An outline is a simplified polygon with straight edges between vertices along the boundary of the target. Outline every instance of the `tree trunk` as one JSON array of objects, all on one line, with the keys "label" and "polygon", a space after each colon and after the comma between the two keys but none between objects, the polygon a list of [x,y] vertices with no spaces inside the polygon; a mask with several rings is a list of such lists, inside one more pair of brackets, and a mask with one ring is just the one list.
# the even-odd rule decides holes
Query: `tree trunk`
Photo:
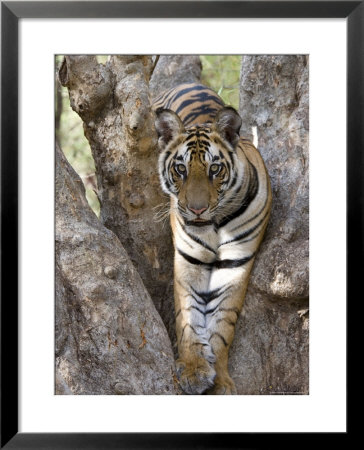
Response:
[{"label": "tree trunk", "polygon": [[200,82],[202,66],[199,56],[193,55],[171,55],[169,56],[160,56],[150,81],[150,91],[153,97],[153,98],[164,91],[180,84],[192,82]]},{"label": "tree trunk", "polygon": [[167,332],[137,272],[115,234],[103,226],[88,205],[82,181],[73,170],[57,145],[56,153],[56,394],[175,394],[179,392],[174,380],[174,358]]},{"label": "tree trunk", "polygon": [[172,272],[173,262],[173,249],[170,229],[167,216],[164,222],[157,222],[158,216],[169,209],[169,199],[162,193],[157,170],[158,148],[148,84],[153,64],[151,56],[112,56],[105,65],[97,64],[96,58],[91,56],[67,56],[60,71],[62,83],[68,87],[72,108],[79,114],[83,121],[85,134],[90,144],[95,163],[100,207],[100,221],[117,235],[134,264],[169,331],[171,338],[174,339],[173,300]]},{"label": "tree trunk", "polygon": [[237,326],[236,334],[230,354],[230,369],[240,394],[295,393],[308,393],[308,317],[309,273],[308,256],[309,250],[308,133],[308,108],[309,104],[308,87],[308,61],[306,56],[244,56],[242,60],[240,95],[240,114],[243,120],[242,134],[252,137],[252,128],[257,127],[258,147],[264,159],[271,178],[273,199],[271,216],[264,241],[256,258],[242,314]]}]

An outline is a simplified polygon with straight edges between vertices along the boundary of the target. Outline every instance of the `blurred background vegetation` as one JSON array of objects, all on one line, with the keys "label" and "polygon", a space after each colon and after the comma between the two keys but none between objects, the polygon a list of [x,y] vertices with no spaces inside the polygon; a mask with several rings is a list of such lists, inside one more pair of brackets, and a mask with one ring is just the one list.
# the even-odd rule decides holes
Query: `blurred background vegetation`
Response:
[{"label": "blurred background vegetation", "polygon": [[[55,110],[56,116],[55,120],[56,138],[71,165],[79,175],[83,181],[86,189],[86,197],[91,207],[98,217],[100,210],[99,202],[95,192],[96,188],[95,167],[89,144],[84,135],[82,122],[79,116],[71,108],[67,88],[61,86],[59,82],[56,82],[55,97]],[[202,64],[201,82],[214,90],[221,96],[225,103],[238,109],[239,103],[239,82],[241,62],[241,56],[237,55],[201,55],[200,57]],[[63,59],[63,55],[56,55],[56,73]],[[97,57],[99,63],[105,63],[107,59],[108,55],[101,55]]]}]

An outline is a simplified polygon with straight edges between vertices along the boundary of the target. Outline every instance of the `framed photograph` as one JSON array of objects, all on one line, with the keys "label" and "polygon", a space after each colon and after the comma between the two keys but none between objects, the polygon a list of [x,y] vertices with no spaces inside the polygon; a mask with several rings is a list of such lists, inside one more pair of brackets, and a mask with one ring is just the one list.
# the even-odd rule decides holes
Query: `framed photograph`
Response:
[{"label": "framed photograph", "polygon": [[362,238],[362,198],[363,94],[363,5],[361,1],[224,2],[120,1],[114,2],[2,2],[1,141],[1,446],[5,448],[165,448],[236,448],[256,446],[277,435],[301,433],[304,440],[317,433],[339,433],[338,438],[347,438],[346,301],[355,293],[363,264],[359,260]]}]

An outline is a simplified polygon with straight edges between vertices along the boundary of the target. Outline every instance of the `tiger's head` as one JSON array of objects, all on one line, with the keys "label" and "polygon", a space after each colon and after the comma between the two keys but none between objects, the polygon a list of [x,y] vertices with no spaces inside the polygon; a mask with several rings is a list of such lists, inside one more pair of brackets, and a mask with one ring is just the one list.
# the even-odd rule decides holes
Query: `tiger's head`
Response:
[{"label": "tiger's head", "polygon": [[157,109],[156,129],[159,137],[158,143],[161,151],[159,159],[159,174],[163,190],[172,197],[172,205],[182,218],[185,224],[199,227],[214,224],[218,208],[225,194],[236,181],[239,163],[236,153],[236,148],[239,141],[239,132],[242,121],[235,109],[231,107],[225,107],[219,110],[215,118],[211,124],[186,128],[176,113],[168,109]]}]

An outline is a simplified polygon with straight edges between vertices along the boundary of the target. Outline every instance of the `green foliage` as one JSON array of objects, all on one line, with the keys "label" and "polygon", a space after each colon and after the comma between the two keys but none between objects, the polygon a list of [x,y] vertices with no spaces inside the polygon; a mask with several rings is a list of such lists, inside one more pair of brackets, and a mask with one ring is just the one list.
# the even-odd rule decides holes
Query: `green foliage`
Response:
[{"label": "green foliage", "polygon": [[203,68],[201,79],[202,83],[210,87],[219,94],[226,104],[238,109],[239,105],[239,86],[241,62],[241,55],[205,55],[200,56]]},{"label": "green foliage", "polygon": [[[67,88],[60,86],[57,80],[56,87],[56,96],[58,92],[62,97],[59,127],[56,131],[56,136],[61,147],[66,157],[72,166],[84,182],[86,190],[86,196],[89,203],[94,212],[99,216],[100,212],[100,207],[99,202],[93,188],[87,180],[91,176],[95,174],[95,167],[89,144],[84,135],[82,121],[78,115],[72,109],[70,105],[68,92]],[[210,87],[218,93],[227,105],[230,105],[238,109],[239,105],[239,83],[241,60],[241,56],[237,55],[205,55],[200,56],[203,68],[201,78],[202,83]],[[105,64],[109,55],[97,55],[97,59],[99,63]],[[62,64],[63,55],[56,55],[56,69]]]},{"label": "green foliage", "polygon": [[96,55],[97,62],[100,64],[101,64],[105,65],[107,61],[109,55]]},{"label": "green foliage", "polygon": [[[61,147],[68,161],[84,182],[86,193],[86,197],[91,207],[98,217],[100,213],[100,207],[98,199],[90,183],[86,182],[89,176],[95,175],[95,167],[89,144],[84,134],[82,121],[78,114],[73,111],[70,105],[69,97],[67,88],[58,85],[56,89],[59,89],[62,97],[62,111],[60,117],[60,125],[58,130],[56,130],[56,136]],[[57,68],[61,64],[63,57],[58,55],[56,59]]]}]

